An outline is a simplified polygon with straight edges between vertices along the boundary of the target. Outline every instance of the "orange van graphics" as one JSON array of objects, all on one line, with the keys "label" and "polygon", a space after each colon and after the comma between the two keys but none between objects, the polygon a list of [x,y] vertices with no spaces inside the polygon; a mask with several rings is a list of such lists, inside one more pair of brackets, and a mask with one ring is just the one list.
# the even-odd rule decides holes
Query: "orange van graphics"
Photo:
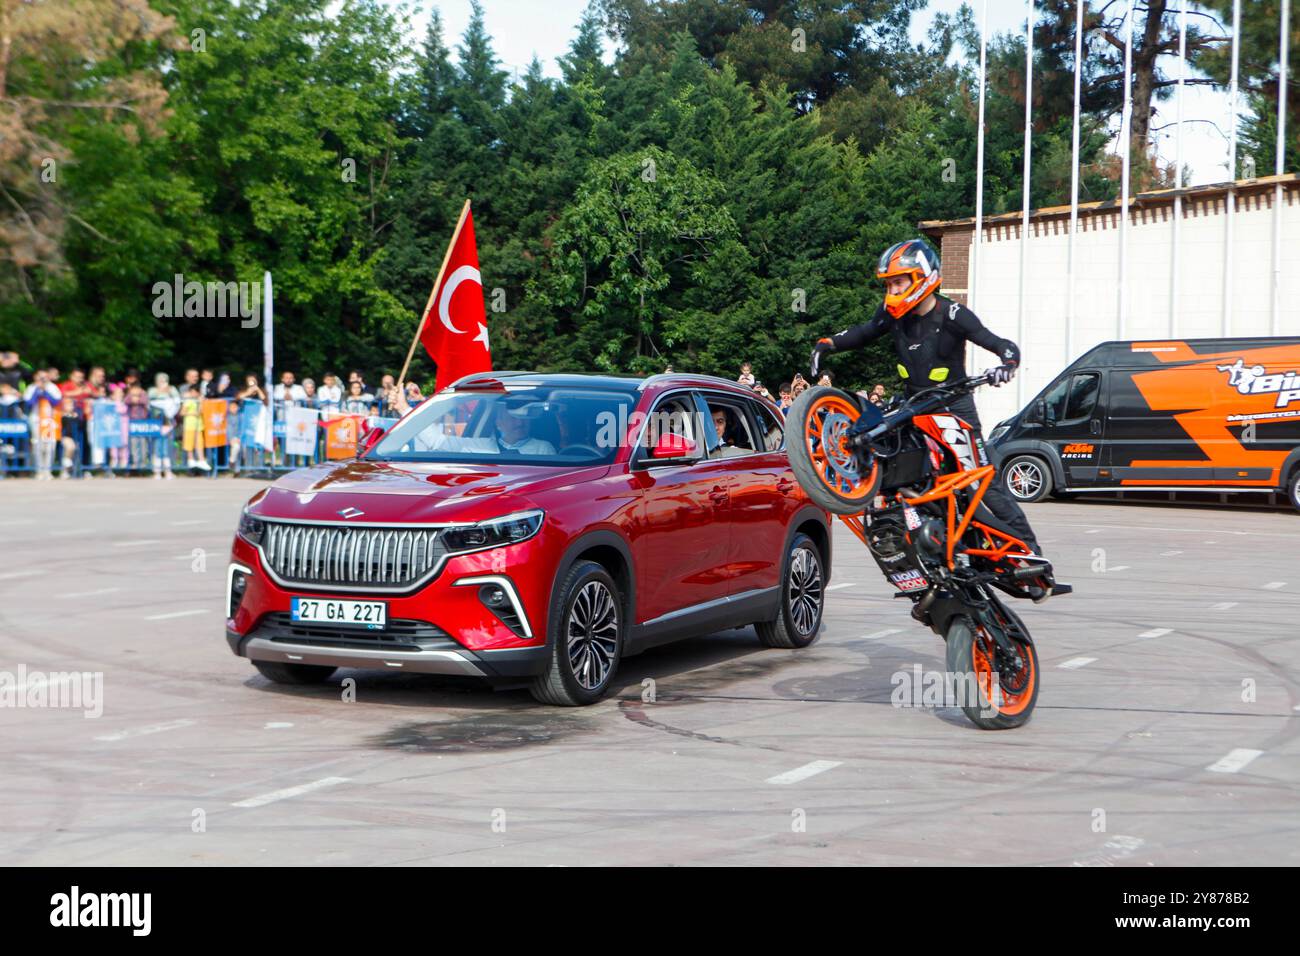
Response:
[{"label": "orange van graphics", "polygon": [[996,426],[990,436],[1010,492],[1021,501],[1034,501],[1052,492],[1135,489],[1285,492],[1300,509],[1300,338],[1258,338],[1109,342],[1095,347],[1066,369],[1016,416]]},{"label": "orange van graphics", "polygon": [[[1278,472],[1291,450],[1275,443],[1261,441],[1261,424],[1294,423],[1300,427],[1300,343],[1197,354],[1185,343],[1133,343],[1133,352],[1147,351],[1171,367],[1132,375],[1132,380],[1152,412],[1169,413],[1200,450],[1199,460],[1188,461],[1165,458],[1136,458],[1129,463],[1132,469],[1159,469],[1161,476],[1121,478],[1121,484],[1249,485],[1276,487],[1283,477]],[[1180,477],[1181,469],[1197,472],[1190,477]]]}]

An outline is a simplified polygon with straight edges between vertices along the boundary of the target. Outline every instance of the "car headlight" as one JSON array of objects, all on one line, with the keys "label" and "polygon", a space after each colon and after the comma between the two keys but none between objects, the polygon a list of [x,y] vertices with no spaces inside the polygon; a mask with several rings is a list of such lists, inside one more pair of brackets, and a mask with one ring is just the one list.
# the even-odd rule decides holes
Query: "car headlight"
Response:
[{"label": "car headlight", "polygon": [[1000,424],[994,428],[989,437],[989,443],[995,443],[1010,430],[1010,426],[1005,424]]},{"label": "car headlight", "polygon": [[544,513],[538,510],[514,514],[470,525],[449,527],[442,532],[441,539],[444,546],[451,554],[497,547],[519,543],[533,536],[539,531],[542,524]]},{"label": "car headlight", "polygon": [[239,537],[255,546],[259,546],[265,529],[265,522],[249,514],[245,511],[241,515],[237,532]]}]

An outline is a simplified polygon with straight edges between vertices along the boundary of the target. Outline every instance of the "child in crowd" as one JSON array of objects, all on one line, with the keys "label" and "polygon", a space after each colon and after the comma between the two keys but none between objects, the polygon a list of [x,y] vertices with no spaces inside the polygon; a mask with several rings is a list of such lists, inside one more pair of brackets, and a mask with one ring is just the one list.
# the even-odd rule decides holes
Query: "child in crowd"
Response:
[{"label": "child in crowd", "polygon": [[121,384],[113,384],[108,387],[108,397],[113,403],[119,416],[121,439],[119,446],[108,449],[108,468],[107,475],[111,477],[119,470],[125,471],[129,468],[130,440],[129,431],[128,410],[125,400],[125,390]]},{"label": "child in crowd", "polygon": [[58,440],[58,414],[62,403],[61,394],[46,370],[37,370],[33,375],[33,383],[28,387],[24,400],[28,413],[33,454],[36,480],[51,480],[53,460]]},{"label": "child in crowd", "polygon": [[155,385],[148,390],[149,408],[151,414],[163,420],[162,432],[161,436],[153,440],[152,469],[154,478],[173,479],[171,456],[172,435],[176,418],[180,410],[181,398],[176,388],[170,385],[169,376],[165,373],[158,373],[155,377]]},{"label": "child in crowd", "polygon": [[205,448],[204,443],[204,425],[200,388],[196,385],[188,385],[181,402],[180,415],[182,426],[182,441],[188,469],[210,471],[210,466],[204,459]]},{"label": "child in crowd", "polygon": [[[24,408],[21,395],[15,385],[10,380],[0,379],[0,421],[17,421],[23,418]],[[6,436],[0,436],[0,478],[10,469],[12,459],[17,453],[17,446]]]},{"label": "child in crowd", "polygon": [[785,412],[789,410],[793,403],[793,395],[791,383],[783,383],[779,388],[779,399],[778,404],[781,410]]},{"label": "child in crowd", "polygon": [[141,469],[150,458],[152,440],[146,436],[130,434],[130,422],[135,421],[144,421],[150,417],[150,404],[147,394],[137,379],[129,384],[124,385],[125,394],[123,400],[127,410],[127,425],[129,438],[128,455],[129,467]]},{"label": "child in crowd", "polygon": [[[62,458],[59,479],[71,479],[76,463],[79,463],[81,450],[85,442],[87,432],[85,418],[82,411],[82,403],[71,395],[64,395],[60,405]],[[83,477],[91,478],[91,474],[87,469]]]},{"label": "child in crowd", "polygon": [[744,362],[741,366],[740,374],[737,380],[738,383],[752,388],[755,384],[756,380],[752,370],[752,364],[749,362]]}]

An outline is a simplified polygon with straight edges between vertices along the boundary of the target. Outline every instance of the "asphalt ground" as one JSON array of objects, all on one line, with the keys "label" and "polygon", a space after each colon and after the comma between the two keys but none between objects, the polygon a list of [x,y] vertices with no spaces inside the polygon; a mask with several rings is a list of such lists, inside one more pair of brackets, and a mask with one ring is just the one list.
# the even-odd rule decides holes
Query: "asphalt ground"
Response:
[{"label": "asphalt ground", "polygon": [[1295,546],[1300,517],[1287,511],[1047,501],[1027,508],[1045,548],[1075,592],[1040,605],[1016,604],[1042,655],[1041,689],[1035,717],[1020,730],[978,731],[955,708],[896,705],[906,688],[944,668],[942,641],[912,620],[848,530],[839,527],[824,632],[802,652],[764,649],[748,628],[692,639],[624,661],[615,695],[586,709],[546,708],[522,690],[494,691],[470,680],[343,670],[322,687],[288,688],[269,683],[226,648],[221,612],[228,547],[240,507],[259,483],[226,479],[0,482],[0,668],[13,684],[54,688],[61,672],[102,673],[102,710],[0,706],[0,864],[453,864],[840,864],[1247,865],[1300,863],[1300,565]]}]

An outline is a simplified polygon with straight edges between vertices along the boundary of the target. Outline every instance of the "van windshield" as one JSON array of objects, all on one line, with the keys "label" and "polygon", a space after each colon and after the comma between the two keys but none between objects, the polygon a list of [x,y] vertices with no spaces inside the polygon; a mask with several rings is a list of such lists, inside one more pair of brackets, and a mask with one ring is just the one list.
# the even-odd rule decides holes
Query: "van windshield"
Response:
[{"label": "van windshield", "polygon": [[538,465],[543,466],[581,466],[611,463],[619,445],[620,423],[625,427],[637,397],[633,391],[545,386],[513,386],[497,391],[476,390],[446,393],[431,397],[406,416],[379,441],[370,457],[386,460]]}]

